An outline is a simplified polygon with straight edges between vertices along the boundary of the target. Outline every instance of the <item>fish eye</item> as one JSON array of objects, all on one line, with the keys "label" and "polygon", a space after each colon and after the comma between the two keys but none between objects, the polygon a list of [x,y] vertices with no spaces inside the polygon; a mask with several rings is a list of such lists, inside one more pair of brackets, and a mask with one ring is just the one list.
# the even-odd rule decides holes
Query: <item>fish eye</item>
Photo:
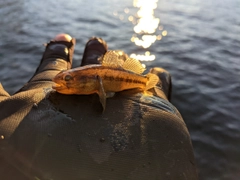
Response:
[{"label": "fish eye", "polygon": [[68,81],[73,79],[71,75],[67,74],[64,78],[65,81]]}]

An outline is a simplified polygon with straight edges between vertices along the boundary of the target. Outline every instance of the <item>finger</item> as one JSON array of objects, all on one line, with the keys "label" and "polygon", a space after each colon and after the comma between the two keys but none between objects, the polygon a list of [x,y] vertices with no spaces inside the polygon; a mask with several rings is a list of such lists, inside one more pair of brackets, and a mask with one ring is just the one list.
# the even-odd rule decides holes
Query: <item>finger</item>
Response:
[{"label": "finger", "polygon": [[90,64],[99,64],[98,59],[100,57],[106,53],[108,48],[107,45],[107,44],[103,39],[96,37],[92,37],[87,43],[85,47],[85,48],[82,60],[81,66],[87,65]]},{"label": "finger", "polygon": [[155,89],[154,95],[161,97],[165,99],[171,100],[171,89],[172,91],[171,77],[170,73],[164,69],[159,67],[155,67],[150,70],[151,73],[155,74],[159,77],[159,81]]},{"label": "finger", "polygon": [[59,34],[51,41],[47,44],[40,63],[36,71],[33,76],[24,87],[17,92],[21,91],[31,89],[35,87],[40,87],[38,86],[44,87],[48,86],[51,87],[53,82],[52,81],[52,80],[60,71],[70,69],[72,64],[72,59],[74,50],[75,40],[74,38],[67,34]]}]

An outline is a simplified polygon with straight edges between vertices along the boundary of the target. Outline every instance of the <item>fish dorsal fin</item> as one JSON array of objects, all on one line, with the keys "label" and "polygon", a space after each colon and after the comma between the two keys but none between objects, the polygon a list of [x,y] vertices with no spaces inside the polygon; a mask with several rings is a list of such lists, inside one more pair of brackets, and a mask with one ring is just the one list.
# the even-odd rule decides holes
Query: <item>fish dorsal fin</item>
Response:
[{"label": "fish dorsal fin", "polygon": [[140,61],[137,60],[133,58],[127,58],[125,62],[123,63],[122,68],[126,70],[131,71],[138,74],[142,74],[145,70],[145,69],[140,62]]},{"label": "fish dorsal fin", "polygon": [[102,66],[116,67],[117,68],[122,67],[122,66],[124,62],[122,59],[119,59],[119,55],[116,51],[112,50],[108,51],[107,51],[104,56],[99,59],[100,62]]},{"label": "fish dorsal fin", "polygon": [[127,58],[124,62],[124,60],[118,52],[113,50],[109,50],[111,51],[107,51],[104,56],[100,57],[99,60],[102,66],[105,66],[118,68],[122,68],[129,71],[139,74],[141,74],[143,73],[145,69],[139,61],[133,58]]}]

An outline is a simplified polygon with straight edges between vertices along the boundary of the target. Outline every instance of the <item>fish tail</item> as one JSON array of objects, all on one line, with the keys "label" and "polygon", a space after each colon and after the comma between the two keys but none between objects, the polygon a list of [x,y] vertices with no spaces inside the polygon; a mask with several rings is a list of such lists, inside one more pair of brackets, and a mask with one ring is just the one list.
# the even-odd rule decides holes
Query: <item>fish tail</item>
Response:
[{"label": "fish tail", "polygon": [[156,86],[156,85],[159,81],[159,77],[155,74],[151,73],[149,73],[145,76],[148,78],[148,82],[146,84],[145,91],[146,91]]}]

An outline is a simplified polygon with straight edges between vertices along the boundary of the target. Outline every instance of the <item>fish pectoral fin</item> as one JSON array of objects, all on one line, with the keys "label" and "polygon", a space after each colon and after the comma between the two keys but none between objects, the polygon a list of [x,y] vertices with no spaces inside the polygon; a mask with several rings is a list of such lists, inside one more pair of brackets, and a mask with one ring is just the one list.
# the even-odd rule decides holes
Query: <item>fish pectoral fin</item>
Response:
[{"label": "fish pectoral fin", "polygon": [[155,74],[151,73],[149,73],[145,76],[148,78],[148,81],[146,85],[145,90],[146,91],[156,86],[156,85],[159,81],[159,77]]},{"label": "fish pectoral fin", "polygon": [[138,59],[131,58],[127,58],[123,64],[122,68],[126,70],[131,71],[138,74],[142,74],[145,70],[145,69],[140,62],[141,61],[136,60]]},{"label": "fish pectoral fin", "polygon": [[97,76],[97,81],[98,79],[97,83],[98,81],[98,92],[97,92],[99,96],[99,99],[101,103],[103,108],[103,113],[105,111],[106,103],[106,94],[104,89],[103,84],[101,77]]}]

